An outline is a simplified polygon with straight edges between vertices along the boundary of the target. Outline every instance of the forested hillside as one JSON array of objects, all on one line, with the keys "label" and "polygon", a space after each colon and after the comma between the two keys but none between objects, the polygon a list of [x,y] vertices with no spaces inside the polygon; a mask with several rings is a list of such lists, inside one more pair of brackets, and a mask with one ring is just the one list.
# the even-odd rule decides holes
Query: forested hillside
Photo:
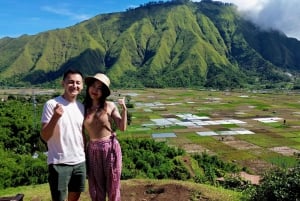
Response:
[{"label": "forested hillside", "polygon": [[41,85],[51,87],[51,83],[55,82],[67,68],[74,67],[79,69],[86,75],[101,71],[109,75],[114,87],[210,87],[222,89],[255,86],[263,88],[278,87],[289,87],[297,85],[297,80],[293,79],[299,73],[300,42],[275,31],[261,31],[258,27],[242,18],[234,5],[206,0],[199,2],[194,2],[187,0],[174,0],[166,2],[151,2],[123,12],[105,14],[101,14],[73,26],[60,29],[46,31],[33,36],[25,35],[18,38],[4,38],[0,40],[0,86],[16,86]]}]

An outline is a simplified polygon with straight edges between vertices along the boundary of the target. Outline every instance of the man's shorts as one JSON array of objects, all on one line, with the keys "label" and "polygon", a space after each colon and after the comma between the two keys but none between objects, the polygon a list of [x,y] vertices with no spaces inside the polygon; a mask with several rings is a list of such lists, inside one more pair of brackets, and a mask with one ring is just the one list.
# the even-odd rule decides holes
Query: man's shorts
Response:
[{"label": "man's shorts", "polygon": [[59,201],[64,201],[67,195],[67,192],[83,192],[85,191],[86,169],[86,163],[84,162],[76,165],[55,164],[51,164],[48,166],[49,172],[48,179],[50,187],[51,192],[52,200]]}]

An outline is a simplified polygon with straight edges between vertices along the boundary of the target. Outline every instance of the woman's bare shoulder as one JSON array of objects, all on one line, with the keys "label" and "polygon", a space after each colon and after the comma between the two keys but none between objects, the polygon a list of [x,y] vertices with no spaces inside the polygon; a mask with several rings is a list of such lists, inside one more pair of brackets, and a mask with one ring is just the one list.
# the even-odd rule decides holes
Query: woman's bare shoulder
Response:
[{"label": "woman's bare shoulder", "polygon": [[116,106],[116,104],[114,102],[110,101],[106,101],[107,108],[110,110],[113,110]]}]

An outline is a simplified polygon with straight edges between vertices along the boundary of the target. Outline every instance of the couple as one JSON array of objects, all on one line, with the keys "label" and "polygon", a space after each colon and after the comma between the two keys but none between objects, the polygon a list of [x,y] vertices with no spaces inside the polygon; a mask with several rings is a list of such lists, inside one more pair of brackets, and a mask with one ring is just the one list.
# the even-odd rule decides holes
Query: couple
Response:
[{"label": "couple", "polygon": [[[48,158],[47,160],[49,172],[48,179],[53,201],[63,201],[67,199],[69,201],[75,201],[79,200],[81,192],[85,192],[86,167],[86,163],[88,168],[88,179],[90,196],[93,201],[105,201],[107,192],[110,201],[120,201],[120,182],[122,162],[122,157],[121,148],[112,127],[113,121],[117,128],[122,131],[126,130],[127,120],[127,109],[125,103],[125,98],[117,100],[122,109],[121,115],[114,102],[105,100],[110,94],[110,80],[106,75],[99,73],[93,76],[87,77],[83,80],[83,77],[80,71],[70,69],[64,73],[62,83],[64,90],[62,95],[49,100],[45,103],[41,119],[42,123],[41,138],[47,143],[48,151]],[[77,97],[83,88],[84,80],[87,87],[86,94],[83,104],[77,101]],[[86,142],[85,130],[87,132],[89,140]]]}]

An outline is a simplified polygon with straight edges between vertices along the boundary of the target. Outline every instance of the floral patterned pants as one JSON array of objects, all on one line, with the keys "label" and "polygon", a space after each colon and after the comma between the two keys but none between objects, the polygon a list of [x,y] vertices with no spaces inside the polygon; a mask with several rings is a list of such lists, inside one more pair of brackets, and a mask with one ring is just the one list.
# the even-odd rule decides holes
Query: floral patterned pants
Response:
[{"label": "floral patterned pants", "polygon": [[90,141],[88,147],[88,154],[87,158],[88,164],[88,177],[89,191],[92,201],[105,201],[106,195],[107,193],[109,201],[121,201],[120,190],[120,183],[122,164],[122,154],[120,145],[114,133],[110,139],[102,141]]}]

